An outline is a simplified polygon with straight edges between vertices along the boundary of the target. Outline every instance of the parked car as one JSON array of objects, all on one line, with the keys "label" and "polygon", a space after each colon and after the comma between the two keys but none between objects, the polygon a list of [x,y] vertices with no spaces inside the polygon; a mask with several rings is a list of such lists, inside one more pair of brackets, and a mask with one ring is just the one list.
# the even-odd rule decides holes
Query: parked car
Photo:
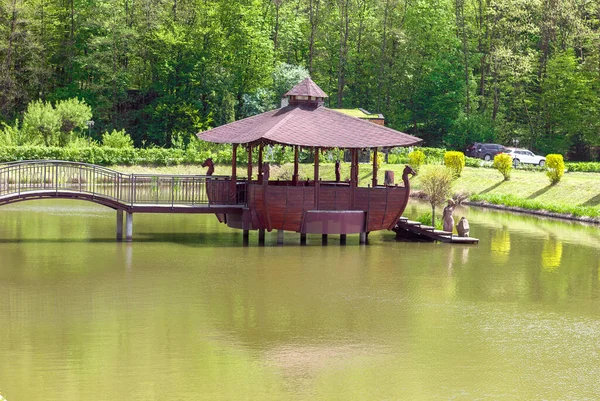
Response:
[{"label": "parked car", "polygon": [[504,145],[485,143],[477,144],[477,148],[475,152],[475,157],[480,158],[486,161],[492,160],[496,154],[505,152],[508,149],[503,146]]},{"label": "parked car", "polygon": [[465,150],[465,155],[469,157],[477,157],[476,155],[477,147],[482,144],[480,143],[473,143],[469,145],[468,145]]},{"label": "parked car", "polygon": [[512,148],[507,148],[504,153],[509,155],[512,159],[514,167],[521,163],[532,164],[541,166],[545,165],[546,158],[543,156],[536,155],[532,152],[526,149]]}]

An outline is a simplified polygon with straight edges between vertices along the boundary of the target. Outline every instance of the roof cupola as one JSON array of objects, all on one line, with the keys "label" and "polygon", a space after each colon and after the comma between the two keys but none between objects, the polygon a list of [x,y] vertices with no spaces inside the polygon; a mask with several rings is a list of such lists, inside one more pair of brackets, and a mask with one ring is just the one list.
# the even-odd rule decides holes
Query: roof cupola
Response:
[{"label": "roof cupola", "polygon": [[295,86],[289,91],[282,96],[287,99],[290,106],[299,106],[303,105],[315,108],[324,105],[324,99],[329,96],[310,78],[306,78]]}]

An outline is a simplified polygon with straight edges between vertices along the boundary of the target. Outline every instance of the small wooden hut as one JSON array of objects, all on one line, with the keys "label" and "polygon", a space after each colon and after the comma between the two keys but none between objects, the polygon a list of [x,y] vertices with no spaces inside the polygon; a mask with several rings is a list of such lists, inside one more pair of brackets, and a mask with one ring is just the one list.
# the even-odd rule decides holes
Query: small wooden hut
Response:
[{"label": "small wooden hut", "polygon": [[[323,107],[327,94],[308,77],[284,95],[288,102],[287,106],[228,124],[197,134],[201,140],[216,143],[231,143],[233,147],[232,176],[229,182],[214,182],[209,190],[209,197],[226,194],[233,203],[242,203],[246,205],[242,214],[219,216],[220,220],[232,227],[243,229],[278,230],[320,234],[363,234],[373,231],[393,228],[406,206],[409,194],[408,167],[403,177],[404,186],[390,185],[379,185],[377,178],[377,152],[382,148],[414,145],[422,142],[419,138]],[[270,181],[262,163],[264,146],[275,144],[294,147],[294,171],[290,181]],[[321,151],[333,148],[350,150],[351,156],[350,181],[322,181],[319,176],[319,162]],[[359,187],[358,152],[368,148],[374,153],[372,182],[369,187]],[[300,149],[310,149],[314,156],[314,177],[310,180],[300,180],[298,173],[298,154]],[[245,147],[248,157],[248,176],[243,182],[236,177],[236,158],[239,146]],[[258,173],[255,178],[252,174],[252,150],[258,147]]]}]

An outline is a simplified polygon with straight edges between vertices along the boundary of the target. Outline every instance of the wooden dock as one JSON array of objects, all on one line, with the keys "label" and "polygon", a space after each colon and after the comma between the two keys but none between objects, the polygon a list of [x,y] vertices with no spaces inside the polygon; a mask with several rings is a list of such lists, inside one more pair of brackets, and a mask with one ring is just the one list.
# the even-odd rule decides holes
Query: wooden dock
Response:
[{"label": "wooden dock", "polygon": [[404,217],[400,217],[400,218],[393,230],[396,234],[396,238],[400,240],[419,242],[432,242],[436,241],[445,243],[468,244],[477,244],[479,239],[471,237],[461,237],[449,232],[435,229],[434,227],[426,225],[416,221],[412,221]]}]

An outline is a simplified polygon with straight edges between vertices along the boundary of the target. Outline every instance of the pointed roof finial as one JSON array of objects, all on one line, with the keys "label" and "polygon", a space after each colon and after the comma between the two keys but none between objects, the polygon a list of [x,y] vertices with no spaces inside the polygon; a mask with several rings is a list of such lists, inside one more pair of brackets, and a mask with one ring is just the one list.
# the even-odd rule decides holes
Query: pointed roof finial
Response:
[{"label": "pointed roof finial", "polygon": [[309,77],[308,77],[296,85],[289,91],[283,95],[284,97],[293,96],[310,96],[320,98],[325,98],[329,96]]}]

